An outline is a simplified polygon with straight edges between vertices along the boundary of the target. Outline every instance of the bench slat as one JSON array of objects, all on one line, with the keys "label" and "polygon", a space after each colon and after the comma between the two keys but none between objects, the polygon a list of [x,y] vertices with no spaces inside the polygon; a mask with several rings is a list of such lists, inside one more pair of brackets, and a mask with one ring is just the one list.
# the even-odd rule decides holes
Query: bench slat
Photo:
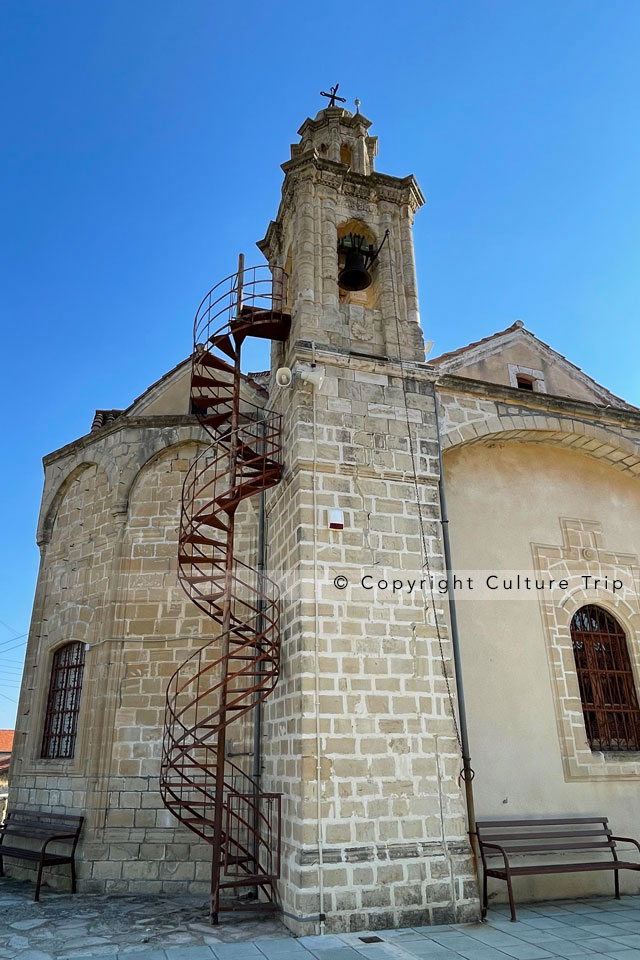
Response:
[{"label": "bench slat", "polygon": [[20,809],[11,809],[7,815],[9,819],[15,822],[49,823],[58,825],[63,824],[76,826],[85,818],[77,815],[39,813],[35,811],[28,811]]},{"label": "bench slat", "polygon": [[[498,844],[508,853],[515,854],[534,853],[547,851],[570,850],[612,849],[616,845],[612,842],[602,841],[604,842],[556,843],[549,843],[545,842],[538,844],[515,844],[506,842]],[[500,851],[494,850],[488,845],[494,841],[485,840],[484,844],[486,848],[486,855],[494,856],[501,856]]]},{"label": "bench slat", "polygon": [[542,832],[505,833],[499,832],[487,834],[483,834],[481,839],[485,842],[499,842],[500,837],[507,841],[555,839],[561,840],[564,839],[571,839],[585,837],[610,837],[613,832],[609,829],[596,830],[556,831]]},{"label": "bench slat", "polygon": [[[640,863],[610,860],[612,861],[583,862],[585,863],[548,864],[531,867],[510,867],[511,876],[518,876],[572,872],[631,869],[636,871],[640,870]],[[506,879],[506,871],[492,868],[487,869],[487,875],[500,879]]]},{"label": "bench slat", "polygon": [[40,826],[29,824],[20,824],[9,821],[0,828],[4,831],[23,834],[34,833],[48,835],[75,835],[77,830],[72,829],[70,825],[61,824],[46,826]]},{"label": "bench slat", "polygon": [[[21,848],[0,846],[0,857],[8,857],[40,861],[40,851],[29,850]],[[71,858],[68,856],[53,854],[47,852],[44,857],[44,864],[47,865],[69,863]]]},{"label": "bench slat", "polygon": [[541,818],[490,820],[484,820],[476,821],[477,828],[492,828],[496,827],[505,829],[509,827],[522,826],[533,827],[537,825],[560,825],[590,823],[608,823],[608,818],[601,816],[594,817],[560,818]]}]

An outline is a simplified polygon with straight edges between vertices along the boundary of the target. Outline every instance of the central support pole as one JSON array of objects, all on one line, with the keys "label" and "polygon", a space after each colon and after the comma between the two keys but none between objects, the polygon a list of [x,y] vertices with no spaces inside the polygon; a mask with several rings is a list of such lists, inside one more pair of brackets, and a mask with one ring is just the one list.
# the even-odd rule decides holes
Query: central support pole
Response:
[{"label": "central support pole", "polygon": [[[229,523],[226,541],[226,562],[223,615],[221,627],[222,653],[224,676],[220,696],[219,712],[220,726],[216,742],[216,776],[211,885],[211,921],[215,926],[219,921],[220,887],[223,864],[223,849],[229,857],[229,838],[223,834],[223,816],[225,805],[225,767],[228,687],[229,683],[229,660],[231,619],[233,611],[233,595],[234,533],[236,504],[232,502],[229,509]],[[232,408],[229,431],[229,492],[232,496],[235,490],[238,459],[238,437],[240,394],[240,346],[236,345],[233,386]],[[234,318],[239,322],[241,316],[243,292],[244,254],[239,254]]]}]

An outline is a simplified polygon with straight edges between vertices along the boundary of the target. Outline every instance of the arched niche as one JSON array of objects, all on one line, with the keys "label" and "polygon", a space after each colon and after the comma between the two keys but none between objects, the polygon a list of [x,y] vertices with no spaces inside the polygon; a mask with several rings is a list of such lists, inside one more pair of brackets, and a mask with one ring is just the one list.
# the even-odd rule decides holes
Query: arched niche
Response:
[{"label": "arched niche", "polygon": [[[376,249],[378,245],[376,234],[364,221],[358,218],[350,218],[337,226],[337,241],[339,253],[338,260],[338,271],[343,269],[346,254],[340,251],[341,241],[350,234],[355,234],[364,238],[368,247]],[[345,291],[339,288],[339,303],[347,305],[354,305],[372,309],[376,308],[378,297],[378,265],[375,261],[370,268],[372,279],[371,285],[362,291]]]}]

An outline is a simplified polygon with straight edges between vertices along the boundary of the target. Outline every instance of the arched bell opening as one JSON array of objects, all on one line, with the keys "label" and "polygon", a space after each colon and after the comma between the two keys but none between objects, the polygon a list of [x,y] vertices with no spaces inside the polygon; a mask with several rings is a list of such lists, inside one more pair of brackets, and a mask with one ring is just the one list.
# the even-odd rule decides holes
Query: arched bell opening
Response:
[{"label": "arched bell opening", "polygon": [[339,303],[344,304],[352,304],[372,308],[377,305],[377,288],[378,266],[377,261],[372,258],[379,246],[375,233],[364,221],[352,218],[338,226],[337,233],[338,257],[338,273]]},{"label": "arched bell opening", "polygon": [[352,147],[348,142],[343,142],[340,147],[340,162],[349,166],[353,165],[352,164]]}]

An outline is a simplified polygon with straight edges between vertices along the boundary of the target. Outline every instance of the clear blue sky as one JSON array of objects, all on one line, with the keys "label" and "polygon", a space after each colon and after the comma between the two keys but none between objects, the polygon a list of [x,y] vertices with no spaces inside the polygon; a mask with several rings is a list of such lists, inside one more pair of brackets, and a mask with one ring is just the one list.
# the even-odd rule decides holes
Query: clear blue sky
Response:
[{"label": "clear blue sky", "polygon": [[[0,727],[12,725],[22,652],[10,638],[27,631],[38,559],[34,536],[42,483],[41,456],[88,432],[95,407],[122,407],[189,352],[192,312],[207,288],[234,269],[238,251],[259,262],[254,245],[277,210],[283,163],[300,124],[323,105],[318,92],[339,80],[345,97],[358,97],[380,140],[378,170],[398,175],[414,172],[428,199],[416,222],[416,248],[424,328],[438,353],[499,330],[517,319],[616,393],[640,405],[637,356],[640,343],[640,123],[640,3],[634,0],[419,0],[402,4],[369,0],[363,4],[270,2],[218,3],[213,0],[109,0],[105,4],[81,0],[4,0],[0,5],[4,145],[1,152],[4,439],[7,454],[2,475],[3,532],[0,655],[7,665],[0,675]],[[266,360],[257,354],[248,365],[261,369]]]}]

